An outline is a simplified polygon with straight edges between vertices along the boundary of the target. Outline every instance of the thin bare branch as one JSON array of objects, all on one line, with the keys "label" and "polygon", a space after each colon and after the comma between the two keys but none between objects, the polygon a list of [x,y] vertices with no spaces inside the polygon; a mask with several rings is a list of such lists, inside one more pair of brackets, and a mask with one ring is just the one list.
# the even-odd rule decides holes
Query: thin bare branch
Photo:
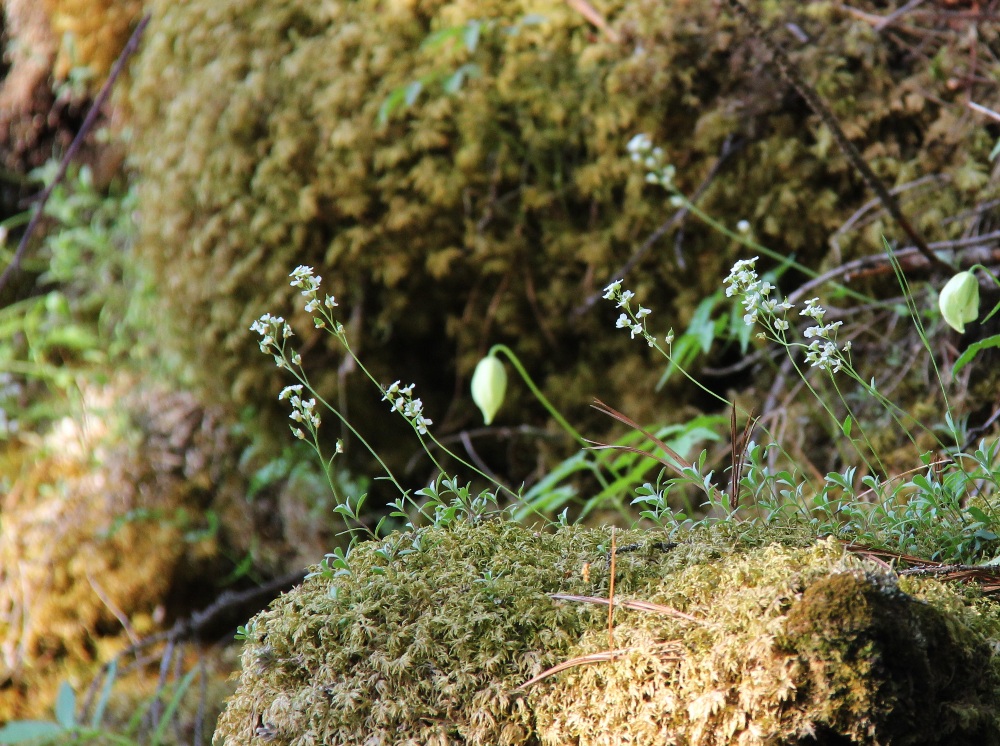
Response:
[{"label": "thin bare branch", "polygon": [[836,118],[812,87],[805,83],[798,74],[794,65],[780,46],[769,38],[754,16],[739,0],[726,1],[748,25],[752,34],[771,52],[772,60],[784,79],[789,83],[830,130],[840,149],[881,201],[887,211],[913,242],[915,246],[933,268],[953,273],[953,267],[929,248],[925,239],[914,227],[903,213],[898,203],[884,183],[874,172],[853,143],[849,140]]},{"label": "thin bare branch", "polygon": [[70,163],[74,159],[86,136],[97,120],[99,113],[109,97],[115,82],[124,68],[126,62],[137,49],[141,37],[152,16],[146,14],[139,22],[111,70],[105,82],[94,101],[80,128],[60,162],[56,175],[37,200],[32,216],[20,240],[11,262],[0,276],[0,291],[4,287],[12,274],[18,269],[31,237],[42,217],[45,205],[57,185],[64,179]]}]

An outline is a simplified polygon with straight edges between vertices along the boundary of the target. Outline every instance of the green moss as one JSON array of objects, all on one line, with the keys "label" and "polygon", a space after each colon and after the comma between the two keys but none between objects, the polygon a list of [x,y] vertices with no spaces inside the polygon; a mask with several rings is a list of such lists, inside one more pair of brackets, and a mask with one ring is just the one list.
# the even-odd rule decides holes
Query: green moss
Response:
[{"label": "green moss", "polygon": [[[593,396],[616,402],[638,418],[660,414],[666,404],[646,396],[662,368],[613,331],[614,309],[602,304],[578,315],[580,299],[597,292],[670,212],[661,190],[648,186],[625,152],[626,140],[643,130],[664,147],[689,193],[705,178],[729,136],[744,144],[710,185],[700,204],[726,220],[749,219],[761,241],[815,267],[826,257],[827,238],[870,196],[817,121],[769,68],[759,44],[735,21],[710,3],[610,0],[599,7],[623,40],[613,44],[563,3],[451,0],[411,2],[251,2],[247,0],[153,0],[153,21],[135,70],[135,164],[141,177],[142,254],[155,266],[165,304],[162,345],[184,352],[194,381],[235,404],[270,402],[281,385],[246,330],[265,311],[288,315],[297,298],[286,275],[298,263],[313,264],[345,308],[357,311],[354,345],[384,381],[415,379],[431,411],[444,412],[460,379],[494,341],[511,344],[556,405],[580,423]],[[812,3],[801,17],[797,5],[768,1],[752,5],[789,50],[802,75],[830,100],[846,129],[892,186],[929,173],[951,174],[968,162],[985,163],[990,138],[971,137],[975,123],[951,115],[952,92],[867,23],[827,2]],[[682,326],[699,300],[719,287],[736,249],[689,220],[678,260],[669,243],[660,243],[626,282],[660,314],[663,328]],[[910,215],[936,215],[922,224],[931,240],[961,233],[962,223],[939,220],[988,197],[965,178],[906,195]],[[376,125],[381,104],[401,85],[468,61],[482,72],[453,97],[431,90],[382,129]],[[510,29],[527,13],[541,13],[546,22],[511,33],[485,33],[473,57],[459,44],[428,51],[419,47],[430,32],[478,19]],[[334,397],[339,360],[305,322],[299,326],[325,396]],[[377,399],[347,393],[353,420],[372,423],[376,446],[396,435]],[[897,237],[896,227],[876,221],[869,236],[845,236],[843,258],[880,251],[880,231]],[[513,421],[539,417],[516,386],[499,417]],[[780,32],[786,22],[795,22],[811,41],[798,46]],[[448,427],[475,422],[473,407],[455,407]],[[286,417],[274,404],[275,423]]]},{"label": "green moss", "polygon": [[847,555],[836,541],[815,542],[793,529],[776,542],[759,528],[731,526],[696,532],[666,550],[658,533],[620,531],[616,571],[616,598],[653,601],[703,620],[617,608],[615,616],[616,661],[576,666],[519,691],[518,686],[551,666],[576,657],[608,650],[607,606],[552,600],[550,593],[607,596],[609,529],[562,528],[554,533],[493,521],[401,534],[358,546],[350,556],[350,572],[328,581],[316,575],[259,616],[244,652],[240,686],[219,722],[215,740],[221,746],[245,744],[264,734],[274,744],[512,744],[795,743],[839,737],[843,743],[996,743],[1000,738],[996,707],[1000,678],[989,641],[998,639],[1000,613],[996,605],[933,581],[906,581],[905,592],[879,570]]},{"label": "green moss", "polygon": [[816,720],[827,730],[849,734],[856,740],[881,734],[893,734],[892,743],[997,743],[996,678],[990,648],[985,639],[956,623],[955,618],[930,605],[920,603],[898,589],[892,576],[857,573],[837,574],[814,583],[788,613],[784,644],[797,653],[808,667],[806,691],[822,704]]}]

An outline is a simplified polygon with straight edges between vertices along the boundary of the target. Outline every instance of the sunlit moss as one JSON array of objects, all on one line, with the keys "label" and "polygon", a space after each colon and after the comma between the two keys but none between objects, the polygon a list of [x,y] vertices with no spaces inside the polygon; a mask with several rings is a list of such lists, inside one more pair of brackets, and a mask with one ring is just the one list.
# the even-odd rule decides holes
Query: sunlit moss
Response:
[{"label": "sunlit moss", "polygon": [[608,650],[607,606],[551,600],[553,592],[607,597],[610,531],[574,527],[546,533],[501,521],[392,535],[360,546],[349,556],[350,572],[329,580],[316,576],[259,615],[245,648],[240,686],[219,723],[215,743],[226,746],[249,743],[263,732],[273,744],[458,744],[737,744],[791,743],[803,738],[841,736],[845,743],[993,743],[1000,739],[996,706],[1000,680],[990,641],[1000,639],[1000,611],[995,604],[933,580],[897,582],[883,570],[852,557],[835,540],[815,542],[793,528],[778,539],[752,527],[722,526],[683,537],[677,546],[664,545],[662,534],[620,531],[615,596],[664,604],[701,620],[618,608],[613,643],[624,652],[616,661],[577,666],[518,691],[519,686],[548,667],[578,656]]}]

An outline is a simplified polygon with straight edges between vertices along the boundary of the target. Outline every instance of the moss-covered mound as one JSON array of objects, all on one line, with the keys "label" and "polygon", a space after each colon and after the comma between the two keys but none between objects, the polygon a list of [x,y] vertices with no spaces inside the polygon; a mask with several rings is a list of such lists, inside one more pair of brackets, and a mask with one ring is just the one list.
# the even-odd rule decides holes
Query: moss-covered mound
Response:
[{"label": "moss-covered mound", "polygon": [[[569,3],[514,0],[334,1],[152,0],[153,16],[131,94],[136,114],[135,164],[141,177],[142,253],[155,266],[168,311],[163,317],[164,344],[184,351],[195,379],[230,401],[267,403],[281,387],[246,329],[264,311],[288,315],[296,297],[286,277],[297,264],[313,264],[350,318],[355,346],[384,381],[415,379],[435,420],[447,428],[473,422],[471,407],[446,407],[488,344],[509,342],[559,406],[582,414],[595,394],[638,416],[663,409],[646,395],[661,371],[612,328],[616,312],[605,304],[577,314],[581,301],[601,289],[672,210],[627,158],[625,142],[642,130],[663,146],[688,194],[706,177],[726,142],[736,149],[702,195],[700,204],[732,225],[746,217],[764,243],[817,267],[827,253],[826,240],[870,195],[837,150],[827,129],[771,70],[764,47],[718,3],[607,0],[596,4],[615,34],[597,32]],[[840,118],[848,134],[891,187],[936,173],[934,188],[907,190],[906,209],[932,241],[963,229],[942,219],[984,199],[991,136],[970,115],[948,81],[961,78],[973,35],[942,26],[920,51],[894,32],[880,34],[865,12],[882,13],[882,3],[862,2],[851,13],[832,2],[784,3],[748,3]],[[689,220],[682,242],[661,241],[625,282],[661,314],[663,327],[684,327],[697,301],[720,286],[733,256],[728,242]],[[843,238],[844,258],[880,251],[879,233],[899,234],[888,221],[876,220]],[[311,336],[306,322],[302,341],[321,376],[316,383],[330,396],[337,386],[338,360],[323,357],[324,338]],[[423,80],[425,92],[380,126],[379,112],[396,91]],[[433,32],[475,28],[479,31],[474,52],[463,42],[472,32],[432,46],[423,44]],[[344,395],[358,423],[380,411],[378,400]],[[477,67],[453,96],[439,82],[468,63]],[[523,419],[516,386],[500,418]]]},{"label": "moss-covered mound", "polygon": [[0,721],[50,715],[57,687],[64,679],[83,692],[97,668],[138,638],[170,626],[176,620],[207,604],[219,593],[215,582],[232,572],[234,564],[247,550],[248,536],[233,537],[241,522],[229,519],[221,531],[212,521],[238,500],[240,486],[225,425],[218,410],[200,408],[191,397],[121,380],[103,387],[83,385],[81,412],[58,421],[51,432],[31,443],[9,444],[0,455],[0,473],[4,490],[0,508]]},{"label": "moss-covered mound", "polygon": [[607,606],[552,599],[552,593],[607,597],[609,531],[572,527],[544,533],[499,520],[395,535],[358,546],[335,577],[316,575],[257,617],[245,649],[240,687],[219,722],[214,742],[220,746],[268,742],[274,744],[731,744],[814,743],[973,744],[1000,743],[1000,670],[991,645],[1000,638],[1000,608],[965,589],[896,578],[845,554],[840,544],[789,533],[778,543],[764,543],[764,536],[719,529],[692,534],[673,546],[654,533],[620,532],[616,567],[616,598],[655,602],[687,615],[620,608],[615,613],[615,660],[580,664],[520,689],[521,685],[550,667],[578,656],[608,651]]}]

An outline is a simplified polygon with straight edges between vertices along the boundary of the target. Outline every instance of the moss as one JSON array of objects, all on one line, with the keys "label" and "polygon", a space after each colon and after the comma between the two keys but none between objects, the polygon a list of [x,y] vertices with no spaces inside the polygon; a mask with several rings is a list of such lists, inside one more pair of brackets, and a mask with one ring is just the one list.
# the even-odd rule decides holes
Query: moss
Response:
[{"label": "moss", "polygon": [[142,0],[43,0],[53,33],[61,42],[55,61],[53,72],[57,80],[65,80],[75,68],[88,68],[91,74],[89,85],[91,94],[96,93],[114,62],[124,47],[131,32],[131,26],[138,20],[142,7]]},{"label": "moss", "polygon": [[595,744],[934,743],[997,743],[1000,737],[997,707],[1000,679],[991,644],[1000,632],[1000,609],[993,603],[939,583],[907,581],[903,590],[881,571],[847,555],[836,541],[814,542],[797,529],[777,538],[753,527],[729,526],[695,532],[665,551],[660,534],[621,531],[618,545],[635,544],[616,558],[616,596],[663,604],[703,620],[699,624],[669,615],[618,609],[615,618],[616,661],[576,666],[519,691],[520,684],[558,662],[608,649],[607,607],[552,600],[551,592],[607,596],[609,530],[572,527],[549,532],[493,521],[396,535],[358,546],[349,557],[350,571],[329,580],[316,575],[260,615],[244,650],[241,682],[219,723],[214,741],[221,746],[255,743],[262,735],[275,744]]},{"label": "moss", "polygon": [[985,639],[956,624],[954,618],[928,604],[921,603],[899,590],[891,576],[855,572],[834,575],[814,583],[789,611],[783,644],[798,654],[807,669],[807,695],[823,703],[815,719],[818,728],[849,735],[857,741],[878,736],[899,744],[982,744],[1000,742],[996,718],[996,682],[991,650]]},{"label": "moss", "polygon": [[0,657],[0,720],[48,716],[60,681],[69,680],[82,692],[96,668],[132,642],[130,636],[154,633],[212,598],[211,580],[225,577],[233,566],[218,557],[234,551],[227,533],[207,531],[210,511],[222,512],[239,487],[225,429],[218,412],[199,408],[190,397],[120,380],[103,387],[81,385],[82,406],[76,417],[67,416],[32,444],[4,450],[0,479],[10,486],[0,501]]},{"label": "moss", "polygon": [[[404,376],[416,381],[430,410],[444,426],[459,428],[475,421],[471,406],[455,406],[446,425],[440,415],[490,343],[509,342],[558,406],[580,422],[595,394],[641,418],[663,412],[664,403],[646,396],[661,369],[613,331],[614,310],[601,304],[580,315],[580,300],[598,291],[668,214],[663,197],[628,160],[623,144],[641,130],[663,145],[689,193],[705,177],[729,136],[744,144],[706,191],[701,206],[727,220],[749,219],[762,242],[817,267],[827,254],[826,239],[869,197],[822,126],[771,72],[759,43],[714,4],[612,0],[599,7],[623,39],[617,44],[597,34],[565,4],[515,0],[391,2],[251,2],[247,0],[153,0],[153,16],[132,89],[136,130],[134,162],[141,177],[142,253],[157,269],[165,305],[161,344],[184,352],[192,379],[234,405],[271,401],[281,385],[245,330],[264,311],[288,315],[296,297],[285,276],[297,263],[313,264],[344,307],[356,311],[355,346],[385,382]],[[831,101],[847,129],[892,185],[929,173],[951,174],[968,160],[984,163],[991,143],[970,120],[952,116],[953,92],[868,23],[825,2],[796,5],[763,1],[753,7],[776,32],[792,21],[811,38],[807,45],[788,44],[801,74]],[[682,328],[700,299],[717,289],[736,250],[702,227],[688,223],[681,248],[683,267],[668,244],[660,244],[626,281],[671,327]],[[962,225],[939,219],[988,197],[965,178],[906,196],[931,240],[958,234]],[[376,123],[380,106],[399,85],[473,61],[482,72],[453,97],[432,89],[382,129]],[[476,19],[510,29],[527,13],[542,13],[546,22],[511,33],[485,33],[473,57],[459,44],[428,51],[420,46],[430,32]],[[396,434],[377,401],[348,382],[352,419],[369,423],[378,449]],[[299,326],[325,395],[334,396],[340,360],[305,324]],[[878,221],[843,240],[844,258],[880,250],[880,231],[896,237],[894,226]],[[542,417],[521,389],[513,386],[500,423]],[[274,404],[275,423],[286,417]]]}]

